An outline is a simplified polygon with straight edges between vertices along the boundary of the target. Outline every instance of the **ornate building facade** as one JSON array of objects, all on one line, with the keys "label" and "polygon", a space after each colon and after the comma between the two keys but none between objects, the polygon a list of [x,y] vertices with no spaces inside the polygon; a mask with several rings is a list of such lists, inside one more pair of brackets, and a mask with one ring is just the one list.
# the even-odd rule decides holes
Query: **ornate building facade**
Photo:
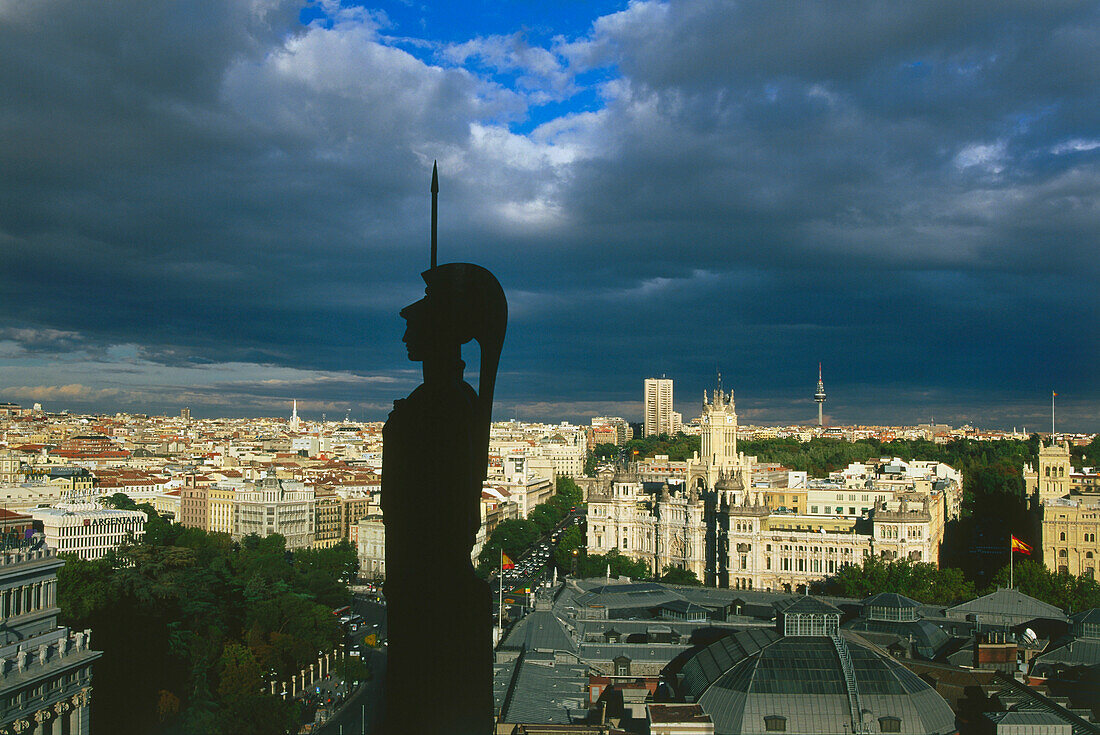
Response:
[{"label": "ornate building facade", "polygon": [[263,538],[277,532],[285,537],[287,549],[312,548],[315,536],[315,504],[313,488],[297,481],[281,480],[270,474],[253,486],[237,491],[233,510],[234,514],[233,537],[235,541],[254,533]]},{"label": "ornate building facade", "polygon": [[1023,469],[1026,491],[1038,503],[1041,513],[1041,545],[1043,562],[1052,571],[1087,576],[1095,579],[1100,558],[1100,493],[1093,484],[1081,481],[1091,473],[1072,471],[1069,443],[1057,444],[1052,441],[1049,446],[1041,446],[1037,466],[1026,464]]},{"label": "ornate building facade", "polygon": [[659,483],[653,462],[601,473],[588,497],[588,552],[605,554],[614,549],[633,558],[646,561],[657,575],[669,565],[688,569],[707,585],[743,589],[798,591],[849,564],[859,565],[867,556],[937,563],[945,519],[945,503],[931,492],[892,490],[856,515],[809,513],[804,501],[799,511],[785,504],[774,507],[774,499],[787,496],[754,481],[755,458],[737,452],[737,418],[732,393],[724,394],[720,387],[710,396],[704,395],[701,423],[701,451],[682,467],[668,462],[669,477]]},{"label": "ornate building facade", "polygon": [[1028,495],[1036,496],[1041,501],[1064,497],[1070,493],[1072,469],[1070,458],[1069,443],[1057,444],[1052,440],[1050,446],[1041,445],[1037,467],[1026,464],[1023,470],[1026,491]]},{"label": "ornate building facade", "polygon": [[90,631],[75,632],[58,625],[57,570],[64,564],[52,549],[38,541],[0,552],[0,735],[41,735],[57,733],[84,735],[90,732],[91,664],[102,654],[90,649]]}]

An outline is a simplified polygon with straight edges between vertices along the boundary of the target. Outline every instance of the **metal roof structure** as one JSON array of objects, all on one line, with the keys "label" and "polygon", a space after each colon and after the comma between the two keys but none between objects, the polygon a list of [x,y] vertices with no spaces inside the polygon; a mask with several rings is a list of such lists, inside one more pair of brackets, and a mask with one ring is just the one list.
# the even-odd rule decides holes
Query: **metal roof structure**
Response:
[{"label": "metal roof structure", "polygon": [[879,732],[882,719],[897,720],[897,732],[910,735],[948,735],[956,731],[954,713],[939,694],[898,662],[849,633],[840,644],[827,637],[781,636],[776,632],[763,629],[732,634],[685,657],[677,671],[678,693],[687,701],[697,701],[713,719],[716,735],[743,735],[768,732],[770,718],[782,718],[784,732],[797,734],[853,732],[853,701],[859,703],[859,716],[869,732]]},{"label": "metal roof structure", "polygon": [[537,610],[530,613],[517,622],[500,645],[502,650],[555,651],[563,651],[576,654],[578,649],[576,643],[566,627],[565,623],[549,610]]},{"label": "metal roof structure", "polygon": [[842,628],[860,633],[881,634],[896,636],[898,640],[910,642],[920,656],[930,660],[934,659],[951,643],[952,638],[939,627],[926,620],[906,621],[899,622],[857,618],[844,623]]},{"label": "metal roof structure", "polygon": [[1092,609],[1080,612],[1073,615],[1071,618],[1074,624],[1085,623],[1100,625],[1100,608],[1092,608]]},{"label": "metal roof structure", "polygon": [[995,689],[992,694],[1006,710],[1025,712],[1043,712],[1055,715],[1063,722],[1071,724],[1073,735],[1100,735],[1100,726],[1071,711],[1058,702],[1000,672],[995,672],[994,677]]},{"label": "metal roof structure", "polygon": [[774,603],[775,608],[784,614],[833,614],[840,615],[842,611],[831,604],[815,597],[804,596],[791,599],[780,600]]},{"label": "metal roof structure", "polygon": [[1062,726],[1066,733],[1072,732],[1070,726],[1055,715],[1046,712],[1020,711],[1015,710],[1011,711],[984,712],[982,716],[998,725],[1012,725],[1032,728],[1029,732],[1040,733],[1058,732],[1050,728]]},{"label": "metal roof structure", "polygon": [[508,683],[507,693],[500,700],[502,722],[511,723],[569,724],[578,721],[587,715],[588,681],[588,666],[580,664],[562,663],[554,660],[553,654],[523,654],[515,664],[515,670]]},{"label": "metal roof structure", "polygon": [[923,607],[921,603],[899,594],[895,593],[884,592],[876,594],[862,600],[861,604],[865,606],[869,605],[885,607],[900,608],[919,608]]},{"label": "metal roof structure", "polygon": [[592,643],[581,644],[580,659],[586,661],[612,661],[617,658],[624,657],[629,659],[633,662],[647,662],[661,664],[665,663],[692,647],[690,643],[668,644]]},{"label": "metal roof structure", "polygon": [[1072,666],[1095,666],[1100,667],[1100,639],[1086,638],[1068,638],[1034,658],[1033,665],[1037,666],[1041,664],[1053,664],[1057,663]]},{"label": "metal roof structure", "polygon": [[1001,588],[994,592],[947,609],[947,617],[959,619],[975,615],[980,623],[1011,626],[1038,618],[1045,618],[1064,621],[1069,619],[1061,609],[1024,594],[1014,589]]}]

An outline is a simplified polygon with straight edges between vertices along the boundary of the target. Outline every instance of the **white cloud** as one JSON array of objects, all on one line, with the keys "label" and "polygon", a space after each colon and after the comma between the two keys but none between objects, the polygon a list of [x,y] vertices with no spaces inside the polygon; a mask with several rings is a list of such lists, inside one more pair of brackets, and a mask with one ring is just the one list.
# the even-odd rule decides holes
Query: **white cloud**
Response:
[{"label": "white cloud", "polygon": [[1006,153],[1006,143],[1003,139],[992,143],[974,143],[964,146],[956,155],[954,159],[955,165],[960,169],[965,169],[973,167],[977,167],[994,174],[1000,173],[1004,168]]},{"label": "white cloud", "polygon": [[42,402],[51,401],[59,402],[74,401],[82,403],[92,401],[100,401],[119,397],[122,392],[117,389],[94,388],[80,384],[68,384],[66,385],[10,386],[0,389],[0,392],[10,400]]},{"label": "white cloud", "polygon": [[1050,150],[1053,155],[1060,155],[1068,153],[1085,152],[1100,148],[1100,140],[1076,138],[1056,144]]}]

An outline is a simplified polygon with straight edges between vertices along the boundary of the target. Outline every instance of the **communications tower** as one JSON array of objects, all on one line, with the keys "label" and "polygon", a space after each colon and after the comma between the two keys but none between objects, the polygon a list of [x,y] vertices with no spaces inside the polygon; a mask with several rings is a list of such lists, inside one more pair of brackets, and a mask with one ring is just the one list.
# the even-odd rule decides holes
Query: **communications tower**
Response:
[{"label": "communications tower", "polygon": [[819,427],[823,427],[823,404],[826,399],[826,395],[823,383],[822,376],[821,364],[819,361],[819,377],[814,398],[818,405],[818,411]]}]

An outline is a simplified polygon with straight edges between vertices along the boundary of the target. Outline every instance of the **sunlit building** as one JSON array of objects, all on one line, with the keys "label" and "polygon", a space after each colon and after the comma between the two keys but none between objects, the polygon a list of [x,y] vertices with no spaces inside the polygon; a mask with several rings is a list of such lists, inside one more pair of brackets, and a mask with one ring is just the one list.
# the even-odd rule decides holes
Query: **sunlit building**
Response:
[{"label": "sunlit building", "polygon": [[673,380],[665,378],[647,378],[644,382],[644,435],[648,436],[673,433]]},{"label": "sunlit building", "polygon": [[312,488],[296,481],[284,480],[268,475],[256,484],[237,491],[234,506],[234,524],[233,537],[238,540],[253,533],[263,537],[278,534],[285,536],[287,549],[311,548],[314,542],[315,528],[314,494]]},{"label": "sunlit building", "polygon": [[143,537],[147,516],[143,511],[105,508],[92,503],[76,504],[61,503],[54,507],[36,508],[28,511],[35,521],[40,523],[48,545],[59,553],[72,554],[86,560],[99,559],[125,542],[139,542]]}]

